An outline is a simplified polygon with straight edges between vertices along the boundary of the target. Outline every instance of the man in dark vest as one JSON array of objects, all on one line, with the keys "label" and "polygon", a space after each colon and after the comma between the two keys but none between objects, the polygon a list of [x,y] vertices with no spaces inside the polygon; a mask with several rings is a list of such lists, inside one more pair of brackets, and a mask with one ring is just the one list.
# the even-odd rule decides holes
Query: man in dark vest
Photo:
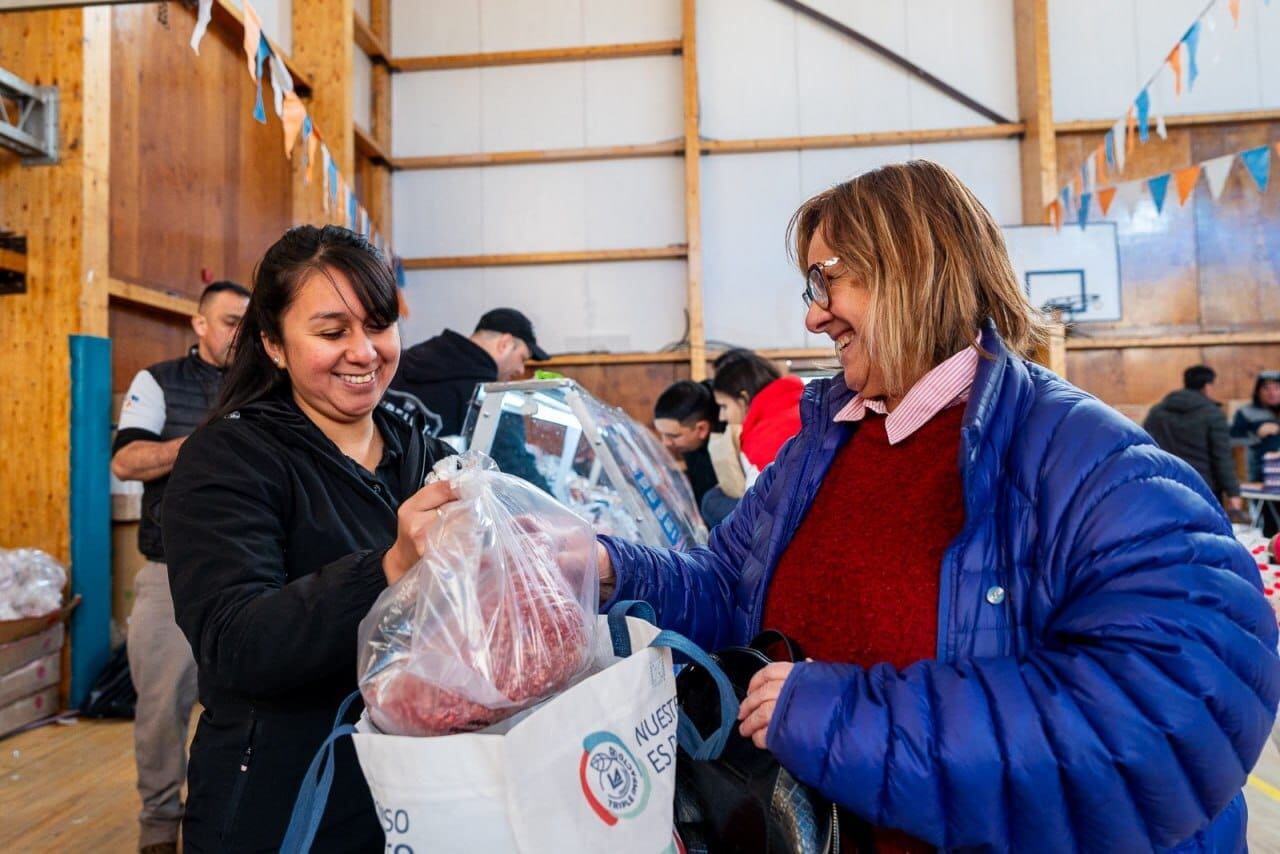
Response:
[{"label": "man in dark vest", "polygon": [[135,756],[141,801],[139,850],[151,854],[176,851],[183,808],[179,791],[186,777],[188,721],[197,696],[196,667],[189,644],[175,622],[159,519],[165,485],[182,442],[199,426],[217,400],[237,329],[247,307],[250,291],[232,282],[218,281],[205,288],[191,322],[198,341],[184,357],[152,365],[135,376],[123,402],[111,464],[112,473],[120,479],[144,482],[138,545],[147,561],[136,576],[134,601],[128,625],[128,659],[138,697],[135,724]]}]

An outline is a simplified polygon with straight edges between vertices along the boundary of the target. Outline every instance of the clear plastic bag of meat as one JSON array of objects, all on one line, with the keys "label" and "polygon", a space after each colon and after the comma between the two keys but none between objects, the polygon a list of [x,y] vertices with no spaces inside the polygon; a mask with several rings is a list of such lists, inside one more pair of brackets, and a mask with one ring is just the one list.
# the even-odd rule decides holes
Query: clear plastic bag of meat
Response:
[{"label": "clear plastic bag of meat", "polygon": [[63,604],[63,592],[67,582],[67,574],[63,566],[42,550],[29,548],[10,550],[0,548],[0,621],[43,616],[58,610]]},{"label": "clear plastic bag of meat", "polygon": [[459,499],[445,507],[431,531],[421,562],[381,595],[359,627],[359,684],[371,720],[383,734],[431,736],[485,729],[560,692],[586,674],[593,661],[599,590],[594,533],[589,524],[526,481],[501,473],[484,454],[468,453],[442,461],[428,480],[449,479]]}]

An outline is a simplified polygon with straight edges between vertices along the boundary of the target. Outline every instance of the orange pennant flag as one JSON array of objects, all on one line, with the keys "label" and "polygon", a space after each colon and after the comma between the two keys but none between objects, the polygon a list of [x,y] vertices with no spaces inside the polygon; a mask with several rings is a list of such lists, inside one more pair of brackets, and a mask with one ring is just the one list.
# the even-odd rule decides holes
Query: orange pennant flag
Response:
[{"label": "orange pennant flag", "polygon": [[1074,176],[1072,184],[1073,188],[1074,197],[1078,199],[1083,195],[1083,183],[1079,172],[1077,171]]},{"label": "orange pennant flag", "polygon": [[1107,216],[1111,205],[1116,195],[1117,191],[1115,187],[1107,187],[1097,191],[1096,195],[1102,216]]},{"label": "orange pennant flag", "polygon": [[1062,225],[1061,202],[1056,199],[1046,206],[1046,214],[1050,224],[1057,230],[1061,230]]},{"label": "orange pennant flag", "polygon": [[292,153],[306,116],[306,109],[299,97],[294,92],[290,91],[284,94],[283,99],[282,120],[284,136],[284,146],[287,159],[291,159]]},{"label": "orange pennant flag", "polygon": [[1174,178],[1178,193],[1179,205],[1184,205],[1194,189],[1199,176],[1201,168],[1199,164],[1174,172]]},{"label": "orange pennant flag", "polygon": [[1240,0],[1229,0],[1228,6],[1234,23],[1235,28],[1239,29],[1240,9]]},{"label": "orange pennant flag", "polygon": [[1131,156],[1135,149],[1138,138],[1136,113],[1134,108],[1131,104],[1126,115],[1127,121],[1126,148],[1126,155]]},{"label": "orange pennant flag", "polygon": [[246,53],[247,62],[251,79],[257,80],[256,58],[258,53],[262,23],[259,16],[247,0],[245,0],[243,7],[244,29],[243,47]]},{"label": "orange pennant flag", "polygon": [[1095,151],[1094,158],[1096,165],[1097,179],[1097,185],[1103,185],[1107,183],[1109,178],[1106,168],[1105,141],[1100,143]]},{"label": "orange pennant flag", "polygon": [[1179,42],[1169,54],[1167,60],[1175,75],[1175,94],[1180,96],[1182,91],[1181,47],[1183,43]]}]

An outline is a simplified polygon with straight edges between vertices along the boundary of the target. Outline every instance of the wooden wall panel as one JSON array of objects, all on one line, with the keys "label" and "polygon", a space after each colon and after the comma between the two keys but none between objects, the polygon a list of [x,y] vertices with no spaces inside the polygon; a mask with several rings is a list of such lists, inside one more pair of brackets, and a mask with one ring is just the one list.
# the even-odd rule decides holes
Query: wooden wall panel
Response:
[{"label": "wooden wall panel", "polygon": [[632,417],[646,426],[651,425],[654,402],[662,391],[678,380],[689,378],[689,364],[685,362],[667,362],[665,363],[589,365],[567,366],[557,370],[580,384],[594,396],[606,403],[622,408]]},{"label": "wooden wall panel", "polygon": [[153,364],[183,355],[196,339],[188,319],[142,306],[117,303],[112,305],[110,315],[110,336],[113,341],[112,368],[112,390],[115,395],[124,392],[137,372]]},{"label": "wooden wall panel", "polygon": [[247,73],[241,43],[224,27],[211,25],[197,57],[187,45],[194,15],[176,4],[169,4],[169,27],[157,20],[158,3],[114,8],[112,65],[111,270],[112,277],[196,297],[202,288],[201,271],[207,269],[213,277],[248,281],[254,264],[268,246],[291,224],[291,165],[283,156],[281,126],[272,108],[270,88],[263,88],[268,120],[264,126],[252,118],[255,88]]},{"label": "wooden wall panel", "polygon": [[[1119,322],[1081,324],[1072,334],[1101,340],[1109,336],[1151,336],[1273,330],[1280,324],[1280,183],[1274,180],[1265,194],[1259,193],[1242,164],[1237,163],[1220,200],[1213,201],[1203,178],[1185,208],[1178,205],[1175,187],[1170,187],[1163,215],[1157,217],[1148,203],[1138,217],[1117,217],[1122,281],[1122,318]],[[1256,345],[1069,351],[1068,379],[1130,415],[1143,412],[1167,392],[1180,386],[1184,368],[1203,361],[1220,373],[1215,395],[1228,404],[1249,397],[1257,370],[1280,369],[1280,345]],[[1185,167],[1213,157],[1280,140],[1280,125],[1255,124],[1211,125],[1171,129],[1163,141],[1153,131],[1149,142],[1137,146],[1122,178],[1135,181]],[[1102,139],[1101,133],[1063,135],[1058,141],[1059,175],[1071,175]]]}]

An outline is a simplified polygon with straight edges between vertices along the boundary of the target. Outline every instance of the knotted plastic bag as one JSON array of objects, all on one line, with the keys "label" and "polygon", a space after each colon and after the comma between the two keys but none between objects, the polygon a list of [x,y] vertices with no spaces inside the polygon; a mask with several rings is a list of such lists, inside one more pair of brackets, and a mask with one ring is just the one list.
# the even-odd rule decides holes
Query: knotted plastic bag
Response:
[{"label": "knotted plastic bag", "polygon": [[419,736],[441,735],[486,728],[562,691],[586,673],[592,663],[599,592],[594,533],[586,522],[525,481],[501,473],[484,454],[469,453],[440,461],[429,480],[449,479],[459,500],[446,506],[429,534],[422,560],[379,598],[359,628],[359,685],[372,721],[383,733]]},{"label": "knotted plastic bag", "polygon": [[46,552],[31,547],[11,550],[0,549],[0,621],[43,616],[58,610],[63,604],[63,593],[67,580],[66,570]]}]

